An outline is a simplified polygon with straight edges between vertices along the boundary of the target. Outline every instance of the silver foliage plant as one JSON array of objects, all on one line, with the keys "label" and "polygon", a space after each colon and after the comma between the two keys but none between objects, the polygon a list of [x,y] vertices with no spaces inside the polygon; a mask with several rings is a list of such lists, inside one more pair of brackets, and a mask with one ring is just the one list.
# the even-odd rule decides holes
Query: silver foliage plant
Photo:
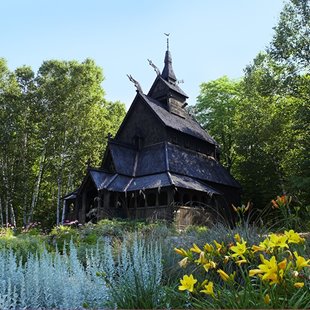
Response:
[{"label": "silver foliage plant", "polygon": [[122,244],[121,248],[119,252],[117,261],[113,260],[111,251],[106,257],[106,263],[103,274],[107,284],[111,289],[109,297],[109,305],[118,308],[156,308],[160,306],[163,295],[161,284],[163,268],[162,261],[162,253],[161,248],[156,242],[148,242],[146,245],[145,240],[138,239],[136,234],[132,243],[125,239]]},{"label": "silver foliage plant", "polygon": [[[115,289],[118,293],[124,293],[120,288],[131,287],[132,290],[136,290],[136,294],[153,292],[152,297],[158,296],[158,290],[162,276],[161,249],[156,245],[145,245],[143,241],[138,241],[137,235],[130,246],[124,241],[119,253],[113,257],[113,248],[109,239],[105,240],[104,244],[86,252],[85,266],[78,259],[76,247],[71,241],[69,248],[69,253],[50,253],[46,251],[41,255],[29,255],[26,262],[18,261],[12,250],[0,250],[0,309],[36,309],[40,308],[75,309],[81,309],[82,307],[97,308],[103,307],[114,303],[116,307],[121,307],[115,295]],[[105,275],[98,277],[98,272]],[[127,298],[120,297],[124,302]]]}]

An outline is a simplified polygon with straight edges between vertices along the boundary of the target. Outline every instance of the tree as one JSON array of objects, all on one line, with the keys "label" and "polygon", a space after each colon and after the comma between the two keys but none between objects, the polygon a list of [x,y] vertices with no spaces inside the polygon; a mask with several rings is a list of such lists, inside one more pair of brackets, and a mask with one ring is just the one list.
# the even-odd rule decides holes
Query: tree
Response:
[{"label": "tree", "polygon": [[14,73],[8,71],[4,59],[0,63],[1,151],[0,155],[1,171],[0,200],[2,224],[26,224],[33,221],[40,221],[47,225],[55,224],[55,217],[59,224],[61,205],[61,196],[78,186],[85,171],[86,161],[91,160],[92,164],[99,165],[104,149],[107,138],[108,132],[115,133],[125,113],[124,105],[118,102],[114,103],[104,100],[104,92],[101,86],[103,79],[102,71],[90,58],[81,63],[74,61],[47,61],[42,64],[36,76],[29,67],[17,68]]},{"label": "tree", "polygon": [[308,0],[290,0],[285,5],[280,15],[278,25],[274,28],[275,32],[271,43],[268,52],[273,59],[286,67],[288,72],[301,74],[305,69],[309,74],[310,54],[310,4]]},{"label": "tree", "polygon": [[200,84],[200,94],[197,99],[197,103],[195,106],[194,112],[197,119],[205,129],[207,129],[210,133],[220,145],[221,157],[223,163],[229,171],[234,163],[236,155],[236,143],[235,139],[236,121],[235,119],[237,108],[240,102],[240,91],[239,82],[231,80],[226,76],[224,76],[216,80]]}]

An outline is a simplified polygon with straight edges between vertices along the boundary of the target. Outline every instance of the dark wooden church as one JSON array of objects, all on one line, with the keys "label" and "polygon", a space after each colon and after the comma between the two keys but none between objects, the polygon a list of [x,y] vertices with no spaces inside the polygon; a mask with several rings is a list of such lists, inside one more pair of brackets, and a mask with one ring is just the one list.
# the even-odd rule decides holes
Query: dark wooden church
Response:
[{"label": "dark wooden church", "polygon": [[219,148],[216,142],[197,122],[185,109],[187,105],[186,101],[188,97],[180,87],[172,67],[171,54],[167,46],[164,62],[164,68],[162,72],[149,60],[150,65],[155,69],[157,76],[148,93],[144,95],[138,82],[129,76],[130,80],[134,83],[137,89],[137,93],[115,137],[109,139],[106,151],[100,169],[89,168],[83,181],[77,191],[64,197],[65,203],[64,220],[77,220],[81,223],[99,219],[116,217],[127,218],[150,218],[173,220],[173,213],[179,205],[200,205],[207,209],[210,205],[225,213],[229,216],[232,203],[238,205],[240,201],[240,185],[219,162]]}]

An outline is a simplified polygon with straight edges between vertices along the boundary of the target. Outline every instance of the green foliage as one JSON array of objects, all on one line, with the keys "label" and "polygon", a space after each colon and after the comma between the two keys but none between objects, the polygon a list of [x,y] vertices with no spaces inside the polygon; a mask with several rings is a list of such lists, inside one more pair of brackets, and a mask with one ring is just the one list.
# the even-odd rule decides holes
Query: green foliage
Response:
[{"label": "green foliage", "polygon": [[6,229],[4,228],[0,230],[0,251],[7,250],[11,250],[18,259],[25,262],[30,254],[42,253],[45,247],[44,244],[45,240],[45,236],[40,235],[22,234],[16,234],[12,229],[8,228]]},{"label": "green foliage", "polygon": [[76,229],[66,226],[57,226],[59,227],[54,227],[48,236],[47,240],[49,244],[50,244],[55,248],[56,248],[61,252],[66,251],[66,249],[62,248],[66,245],[69,245],[71,241],[78,245],[80,241],[79,231]]},{"label": "green foliage", "polygon": [[204,128],[210,132],[210,133],[221,146],[220,152],[223,163],[229,171],[230,170],[234,162],[236,155],[235,149],[236,145],[235,139],[236,121],[235,119],[238,105],[240,100],[240,82],[231,80],[226,75],[216,80],[206,83],[202,83],[200,86],[200,94],[196,105],[194,111],[198,121],[202,124]]},{"label": "green foliage", "polygon": [[252,201],[255,207],[262,210],[269,204],[275,193],[293,195],[295,201],[302,205],[309,205],[310,168],[309,159],[310,150],[309,109],[310,93],[309,72],[309,48],[310,10],[309,1],[304,0],[300,1],[290,0],[285,5],[281,13],[278,25],[274,28],[275,32],[269,47],[266,52],[260,52],[254,59],[252,63],[245,68],[245,75],[238,83],[225,77],[206,83],[201,84],[201,90],[194,111],[198,119],[210,132],[220,144],[223,164],[230,169],[232,173],[240,182],[244,191],[243,201]]},{"label": "green foliage", "polygon": [[83,62],[50,60],[43,63],[36,74],[28,67],[17,68],[14,73],[9,71],[5,61],[1,58],[0,63],[0,142],[2,146],[0,153],[0,225],[25,226],[35,221],[40,221],[44,227],[52,226],[60,221],[62,204],[60,200],[61,196],[75,189],[80,183],[85,171],[86,163],[89,159],[92,165],[99,165],[105,148],[108,133],[115,133],[125,113],[124,105],[119,102],[112,103],[104,100],[104,92],[101,85],[103,78],[102,68],[97,67],[93,60],[87,59]]}]

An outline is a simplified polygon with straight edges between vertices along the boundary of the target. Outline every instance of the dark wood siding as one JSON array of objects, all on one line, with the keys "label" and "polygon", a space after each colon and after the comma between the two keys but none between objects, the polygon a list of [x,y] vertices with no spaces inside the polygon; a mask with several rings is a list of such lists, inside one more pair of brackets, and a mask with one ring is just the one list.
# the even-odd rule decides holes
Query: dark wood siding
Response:
[{"label": "dark wood siding", "polygon": [[116,137],[118,142],[134,144],[135,142],[135,137],[139,136],[143,138],[143,146],[147,146],[156,143],[164,141],[167,139],[166,129],[156,117],[153,112],[149,110],[149,109],[143,101],[139,100],[135,103],[134,111],[128,117]]}]

